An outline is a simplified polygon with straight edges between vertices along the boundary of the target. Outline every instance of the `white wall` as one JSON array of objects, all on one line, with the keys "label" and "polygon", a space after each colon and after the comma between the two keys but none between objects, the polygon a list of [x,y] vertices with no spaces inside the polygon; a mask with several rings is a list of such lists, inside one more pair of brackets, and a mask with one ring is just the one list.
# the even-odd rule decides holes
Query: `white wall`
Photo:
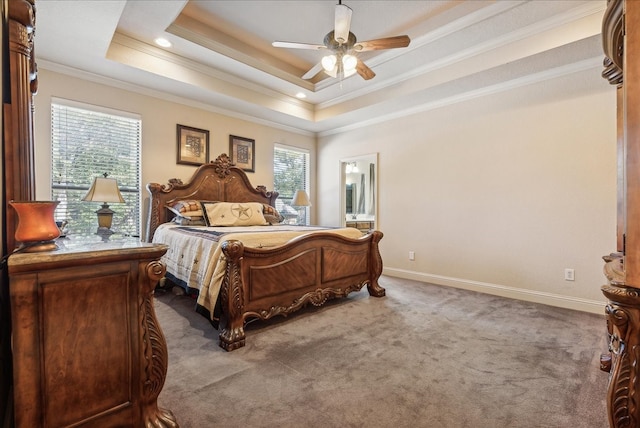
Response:
[{"label": "white wall", "polygon": [[[616,191],[616,150],[615,91],[600,75],[600,70],[596,69],[475,99],[462,103],[367,127],[320,138],[318,142],[318,166],[319,182],[318,219],[320,224],[339,225],[339,159],[378,151],[379,214],[378,227],[384,234],[381,249],[386,274],[488,292],[501,295],[603,313],[603,298],[599,287],[604,284],[602,255],[615,251]],[[564,268],[575,268],[575,282],[564,281]],[[408,251],[415,251],[416,261],[408,261]]]},{"label": "white wall", "polygon": [[255,152],[256,164],[255,173],[246,173],[253,185],[265,185],[269,190],[273,189],[273,152],[274,142],[309,149],[311,153],[311,190],[312,205],[316,205],[313,195],[315,187],[315,137],[274,128],[223,115],[187,105],[100,84],[39,68],[39,91],[35,98],[35,137],[36,195],[38,199],[47,200],[51,199],[50,186],[51,162],[50,158],[51,130],[50,126],[51,120],[50,108],[52,96],[140,114],[142,118],[142,180],[144,201],[147,197],[146,184],[152,182],[166,184],[170,178],[180,178],[186,183],[197,167],[176,164],[176,123],[210,131],[210,157],[212,161],[221,153],[229,153],[229,134],[255,139]]}]

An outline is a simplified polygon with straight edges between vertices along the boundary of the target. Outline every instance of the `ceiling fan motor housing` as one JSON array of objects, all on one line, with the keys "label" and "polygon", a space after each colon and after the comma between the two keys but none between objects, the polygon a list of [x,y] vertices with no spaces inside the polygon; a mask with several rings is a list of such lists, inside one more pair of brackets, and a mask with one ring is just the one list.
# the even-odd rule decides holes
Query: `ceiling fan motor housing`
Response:
[{"label": "ceiling fan motor housing", "polygon": [[355,35],[351,32],[349,32],[348,40],[344,43],[340,44],[334,37],[334,31],[330,31],[324,38],[324,45],[329,49],[335,52],[340,52],[345,53],[349,50],[353,48],[357,40]]}]

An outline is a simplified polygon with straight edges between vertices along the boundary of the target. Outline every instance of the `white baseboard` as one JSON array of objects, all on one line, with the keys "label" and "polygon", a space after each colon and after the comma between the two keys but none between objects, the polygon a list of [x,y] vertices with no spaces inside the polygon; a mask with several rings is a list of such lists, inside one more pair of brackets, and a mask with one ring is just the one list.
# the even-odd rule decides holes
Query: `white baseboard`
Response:
[{"label": "white baseboard", "polygon": [[411,271],[402,269],[384,267],[383,270],[383,275],[407,279],[439,285],[447,286],[526,301],[603,315],[606,304],[606,300],[599,301],[579,298],[538,291],[516,288],[500,285],[456,278]]}]

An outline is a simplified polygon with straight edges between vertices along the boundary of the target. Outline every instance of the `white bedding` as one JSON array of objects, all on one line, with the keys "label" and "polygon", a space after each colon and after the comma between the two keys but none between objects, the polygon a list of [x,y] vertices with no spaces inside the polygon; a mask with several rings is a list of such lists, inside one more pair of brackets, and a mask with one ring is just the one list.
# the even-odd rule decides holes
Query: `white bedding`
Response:
[{"label": "white bedding", "polygon": [[215,304],[217,300],[226,266],[226,260],[221,250],[221,243],[228,240],[241,240],[246,247],[271,247],[283,245],[292,239],[305,234],[317,232],[329,232],[336,233],[349,238],[358,238],[362,236],[362,232],[354,228],[342,228],[334,229],[311,226],[297,226],[285,225],[263,226],[221,227],[189,226],[181,226],[171,223],[167,223],[159,226],[154,233],[153,242],[166,244],[170,247],[161,260],[166,264],[169,278],[181,285],[198,290],[198,304],[207,309],[213,318]]}]

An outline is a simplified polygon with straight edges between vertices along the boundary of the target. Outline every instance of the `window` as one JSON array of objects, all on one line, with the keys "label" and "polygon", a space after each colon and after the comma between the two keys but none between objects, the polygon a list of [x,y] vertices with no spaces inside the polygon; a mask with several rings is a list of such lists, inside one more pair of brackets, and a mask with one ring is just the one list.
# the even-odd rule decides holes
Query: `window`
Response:
[{"label": "window", "polygon": [[115,232],[136,236],[140,236],[140,167],[141,121],[139,116],[124,112],[120,112],[63,100],[55,100],[52,104],[52,174],[51,178],[52,200],[60,201],[55,214],[56,221],[68,221],[70,233],[89,233],[97,231],[97,217],[95,211],[100,208],[100,204],[81,201],[95,178],[106,173],[108,177],[116,179],[125,203],[111,203],[110,208],[115,212],[111,229]]},{"label": "window", "polygon": [[306,207],[298,209],[291,206],[291,202],[295,194],[296,190],[303,190],[309,193],[309,152],[305,150],[301,149],[277,145],[274,149],[274,190],[279,193],[276,209],[285,217],[285,222],[293,224],[299,223],[304,224],[309,224],[309,208]]}]

